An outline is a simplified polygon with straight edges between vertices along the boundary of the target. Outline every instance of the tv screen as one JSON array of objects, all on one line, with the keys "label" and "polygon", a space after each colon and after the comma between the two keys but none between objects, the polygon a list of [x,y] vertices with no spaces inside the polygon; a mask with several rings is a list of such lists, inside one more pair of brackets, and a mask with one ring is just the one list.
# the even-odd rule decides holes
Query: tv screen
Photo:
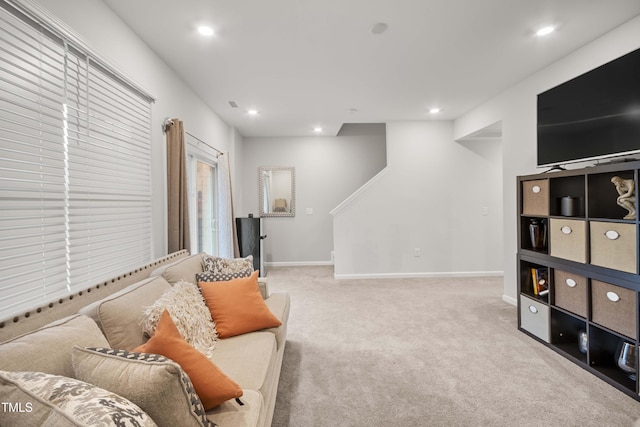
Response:
[{"label": "tv screen", "polygon": [[537,106],[537,166],[553,166],[582,161],[625,155],[640,152],[640,48],[538,95]]}]

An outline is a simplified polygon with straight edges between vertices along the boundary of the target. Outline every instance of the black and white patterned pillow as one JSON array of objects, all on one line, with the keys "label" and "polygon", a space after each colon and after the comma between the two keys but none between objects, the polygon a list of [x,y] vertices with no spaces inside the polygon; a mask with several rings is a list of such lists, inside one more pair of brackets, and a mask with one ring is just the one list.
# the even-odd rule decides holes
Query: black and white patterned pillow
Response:
[{"label": "black and white patterned pillow", "polygon": [[207,419],[204,407],[188,376],[177,363],[161,355],[105,348],[83,348],[75,346],[72,351],[73,363],[76,377],[116,393],[134,402],[154,419],[162,419],[165,425],[204,427],[216,427],[214,423]]},{"label": "black and white patterned pillow", "polygon": [[253,272],[253,257],[251,254],[245,258],[235,258],[231,259],[214,256],[205,255],[202,261],[203,271],[206,272],[230,274],[231,273],[236,273],[250,268]]},{"label": "black and white patterned pillow", "polygon": [[248,268],[237,272],[221,273],[209,272],[197,273],[196,278],[197,282],[211,282],[228,281],[239,278],[243,278],[250,277],[253,272],[253,268]]},{"label": "black and white patterned pillow", "polygon": [[124,426],[157,427],[153,419],[138,406],[120,395],[76,379],[39,372],[16,372],[0,371],[0,401],[21,406],[15,411],[2,411],[2,427],[20,427],[30,425],[41,425],[44,421],[57,427],[104,426]]}]

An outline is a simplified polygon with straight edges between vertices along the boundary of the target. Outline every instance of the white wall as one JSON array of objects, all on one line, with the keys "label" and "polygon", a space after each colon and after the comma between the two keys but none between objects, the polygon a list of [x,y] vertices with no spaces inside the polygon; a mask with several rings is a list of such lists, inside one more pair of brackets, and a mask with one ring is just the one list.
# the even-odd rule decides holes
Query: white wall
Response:
[{"label": "white wall", "polygon": [[[640,16],[632,20],[532,76],[458,119],[455,123],[455,134],[459,136],[502,119],[503,139],[503,180],[504,250],[503,268],[505,272],[504,285],[504,299],[515,304],[517,289],[516,265],[517,235],[516,176],[539,172],[536,168],[536,108],[537,94],[640,47]],[[571,167],[585,166],[577,164]]]},{"label": "white wall", "polygon": [[[396,122],[387,124],[388,171],[358,195],[335,211],[334,220],[335,275],[339,278],[362,277],[485,274],[499,274],[502,267],[502,210],[501,191],[502,181],[500,140],[458,143],[453,140],[453,123],[448,121]],[[415,256],[416,247],[420,252],[420,256]],[[484,207],[489,215],[483,215]]]},{"label": "white wall", "polygon": [[[264,230],[268,237],[264,242],[266,261],[277,265],[297,265],[330,263],[333,244],[332,219],[329,212],[348,196],[386,166],[385,138],[384,132],[372,135],[354,135],[330,137],[244,138],[243,175],[244,187],[241,217],[251,213],[258,217],[258,166],[289,167],[294,165],[296,176],[296,217],[268,218],[263,219]],[[308,207],[314,211],[311,215],[306,213]]]},{"label": "white wall", "polygon": [[230,168],[232,188],[232,196],[233,200],[234,214],[243,211],[243,197],[242,197],[244,186],[243,166],[244,148],[244,141],[242,135],[234,128],[231,130],[232,134],[228,148],[230,159]]},{"label": "white wall", "polygon": [[[85,42],[120,71],[142,87],[158,100],[152,105],[152,223],[154,240],[153,257],[159,257],[167,253],[166,212],[166,168],[165,139],[160,127],[165,117],[179,118],[184,121],[186,130],[223,151],[230,151],[232,174],[232,179],[238,179],[240,175],[232,169],[238,166],[237,156],[242,153],[242,137],[223,121],[192,91],[184,83],[131,29],[100,0],[39,0],[40,4],[78,33]],[[234,182],[232,186],[236,200],[241,199],[241,185]]]}]

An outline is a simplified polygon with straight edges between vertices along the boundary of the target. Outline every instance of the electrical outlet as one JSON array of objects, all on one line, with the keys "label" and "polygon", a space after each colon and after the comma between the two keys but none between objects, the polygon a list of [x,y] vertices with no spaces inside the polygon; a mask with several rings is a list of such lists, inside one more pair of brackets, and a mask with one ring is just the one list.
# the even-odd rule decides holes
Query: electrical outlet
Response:
[{"label": "electrical outlet", "polygon": [[420,257],[421,255],[421,249],[419,248],[414,248],[414,257]]}]

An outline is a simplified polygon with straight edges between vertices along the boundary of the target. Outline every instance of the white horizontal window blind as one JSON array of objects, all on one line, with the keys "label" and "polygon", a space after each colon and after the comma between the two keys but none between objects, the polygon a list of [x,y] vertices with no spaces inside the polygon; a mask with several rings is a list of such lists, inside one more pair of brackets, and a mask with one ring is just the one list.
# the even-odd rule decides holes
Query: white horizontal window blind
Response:
[{"label": "white horizontal window blind", "polygon": [[151,259],[150,132],[150,99],[103,66],[79,47],[3,2],[0,6],[0,320],[78,291]]}]

